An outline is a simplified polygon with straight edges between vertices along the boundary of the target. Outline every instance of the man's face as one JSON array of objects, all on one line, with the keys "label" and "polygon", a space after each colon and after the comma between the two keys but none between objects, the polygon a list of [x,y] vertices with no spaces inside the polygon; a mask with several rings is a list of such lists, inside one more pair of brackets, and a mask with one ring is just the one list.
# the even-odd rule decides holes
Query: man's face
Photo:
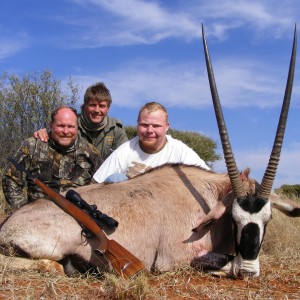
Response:
[{"label": "man's face", "polygon": [[99,124],[103,121],[109,110],[108,102],[106,100],[100,101],[99,101],[91,99],[86,103],[85,102],[84,107],[85,113],[90,122],[91,122],[94,124]]},{"label": "man's face", "polygon": [[50,124],[51,130],[51,138],[59,145],[63,148],[67,148],[74,144],[78,134],[77,118],[75,114],[70,109],[66,108],[61,108],[57,113],[55,117],[54,122]]},{"label": "man's face", "polygon": [[137,133],[139,137],[140,143],[142,150],[148,153],[154,153],[160,151],[164,147],[166,140],[166,134],[169,128],[169,124],[166,119],[166,115],[164,111],[158,110],[150,113],[145,110],[140,113],[137,129]]}]

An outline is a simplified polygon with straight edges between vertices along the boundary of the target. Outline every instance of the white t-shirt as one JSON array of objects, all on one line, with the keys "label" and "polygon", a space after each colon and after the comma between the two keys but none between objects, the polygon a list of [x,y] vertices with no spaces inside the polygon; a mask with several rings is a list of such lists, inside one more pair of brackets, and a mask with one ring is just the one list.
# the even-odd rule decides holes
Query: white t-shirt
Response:
[{"label": "white t-shirt", "polygon": [[105,181],[106,178],[111,175],[117,173],[121,173],[130,178],[134,177],[137,175],[145,172],[151,168],[160,166],[167,163],[182,163],[188,165],[192,165],[199,166],[205,169],[210,170],[203,160],[199,157],[197,153],[182,142],[167,135],[167,142],[163,149],[157,153],[151,154],[146,153],[139,147],[139,139],[137,136],[118,147],[103,163],[93,176],[94,180],[100,183]]}]

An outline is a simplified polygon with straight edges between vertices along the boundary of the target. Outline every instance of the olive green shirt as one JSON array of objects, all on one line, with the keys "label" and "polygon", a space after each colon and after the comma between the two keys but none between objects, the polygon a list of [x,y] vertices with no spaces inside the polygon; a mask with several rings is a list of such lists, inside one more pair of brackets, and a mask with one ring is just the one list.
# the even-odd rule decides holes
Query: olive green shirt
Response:
[{"label": "olive green shirt", "polygon": [[[84,139],[79,137],[73,146],[66,150],[59,150],[51,139],[47,142],[43,142],[39,139],[34,139],[33,137],[25,140],[14,157],[16,161],[33,175],[59,193],[65,191],[70,188],[85,185],[90,183],[93,175],[99,166],[99,154],[98,150]],[[16,169],[14,165],[10,163],[2,179],[2,185],[5,198],[11,208],[18,208],[29,202],[39,198],[48,198],[41,189],[28,177],[22,172]]]},{"label": "olive green shirt", "polygon": [[90,131],[86,130],[83,126],[80,117],[78,120],[78,124],[80,135],[97,148],[100,154],[100,164],[102,164],[105,159],[116,149],[122,144],[128,140],[125,130],[122,124],[118,119],[109,117],[107,115],[107,124],[103,129],[95,131]]}]

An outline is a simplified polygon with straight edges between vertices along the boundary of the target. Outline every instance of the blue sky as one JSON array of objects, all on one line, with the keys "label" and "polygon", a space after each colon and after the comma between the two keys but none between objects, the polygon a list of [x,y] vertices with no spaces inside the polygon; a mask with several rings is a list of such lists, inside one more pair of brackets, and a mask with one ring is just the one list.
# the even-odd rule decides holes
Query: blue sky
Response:
[{"label": "blue sky", "polygon": [[[238,168],[251,167],[251,176],[260,182],[267,165],[275,134],[285,88],[292,45],[294,27],[300,17],[297,0],[274,1],[192,0],[153,1],[123,0],[13,0],[0,2],[0,70],[20,74],[48,69],[53,72],[54,77],[64,82],[70,77],[82,87],[82,93],[91,84],[102,81],[110,88],[113,99],[110,115],[121,119],[125,125],[135,125],[138,110],[147,101],[159,101],[167,107],[172,129],[197,131],[212,138],[219,143],[219,136],[213,110],[205,65],[201,34],[201,23],[204,24],[220,98]],[[300,63],[298,58],[290,110],[286,133],[274,187],[284,184],[300,184],[300,97],[299,79]],[[214,169],[219,172],[225,172],[225,165],[222,161],[215,164]],[[223,152],[219,145],[218,152]]]}]

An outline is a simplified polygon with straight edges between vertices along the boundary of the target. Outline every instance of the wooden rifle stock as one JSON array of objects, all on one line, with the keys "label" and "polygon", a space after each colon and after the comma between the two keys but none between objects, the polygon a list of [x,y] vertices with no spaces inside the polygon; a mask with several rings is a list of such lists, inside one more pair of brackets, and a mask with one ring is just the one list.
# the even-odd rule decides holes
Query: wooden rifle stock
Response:
[{"label": "wooden rifle stock", "polygon": [[99,243],[99,249],[94,249],[95,253],[104,255],[111,264],[114,270],[120,275],[126,278],[129,278],[138,273],[144,269],[144,264],[136,257],[126,249],[114,240],[108,239],[103,231],[96,222],[86,213],[64,197],[56,192],[26,170],[13,159],[9,158],[8,160],[19,170],[23,172],[31,178],[35,184],[41,188],[49,197],[54,203],[78,221],[85,227],[92,232]]}]

